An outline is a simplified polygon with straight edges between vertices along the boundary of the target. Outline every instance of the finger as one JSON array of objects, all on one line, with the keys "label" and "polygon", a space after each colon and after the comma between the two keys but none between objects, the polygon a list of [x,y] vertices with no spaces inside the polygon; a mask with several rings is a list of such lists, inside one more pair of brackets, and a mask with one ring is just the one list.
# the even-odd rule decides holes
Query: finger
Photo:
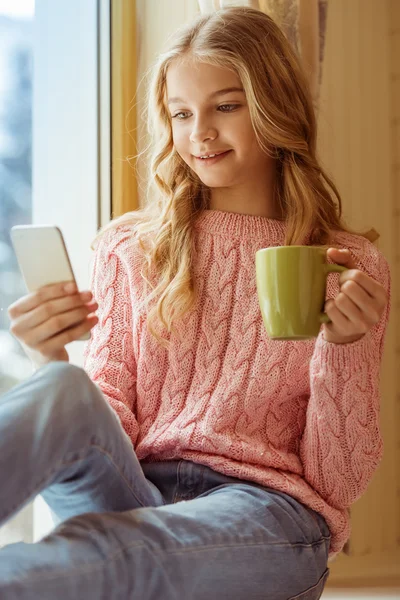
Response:
[{"label": "finger", "polygon": [[332,322],[324,325],[330,330],[334,327],[339,331],[339,333],[345,334],[349,334],[349,328],[352,327],[350,322],[348,318],[340,311],[336,305],[334,300],[329,300],[325,305],[325,310]]},{"label": "finger", "polygon": [[342,273],[339,278],[339,285],[343,284],[347,281],[352,280],[364,289],[370,296],[370,297],[379,299],[381,302],[382,297],[385,293],[383,286],[381,284],[370,277],[364,272],[358,269],[351,269]]},{"label": "finger", "polygon": [[347,267],[351,269],[357,268],[357,264],[354,259],[352,255],[348,249],[329,248],[327,251],[327,254],[331,260],[335,261],[334,262]]},{"label": "finger", "polygon": [[19,299],[8,307],[9,316],[13,319],[23,314],[32,310],[44,302],[48,300],[64,296],[68,293],[64,289],[64,285],[71,282],[65,281],[59,283],[41,287],[40,289],[30,293],[24,297]]},{"label": "finger", "polygon": [[[81,322],[87,318],[88,314],[93,312],[97,309],[93,306],[89,305],[83,306],[83,305],[75,309],[67,312],[55,314],[54,316],[48,318],[39,325],[33,326],[30,320],[28,324],[28,316],[25,322],[20,321],[25,317],[21,317],[13,327],[12,332],[26,343],[29,347],[36,348],[48,339],[52,338],[60,332],[68,328]],[[29,314],[34,314],[34,312]]]},{"label": "finger", "polygon": [[77,325],[66,329],[54,336],[48,339],[41,345],[37,348],[40,352],[46,355],[58,350],[59,348],[64,347],[69,343],[78,339],[83,334],[92,329],[96,325],[99,320],[97,316],[91,316],[86,319]]},{"label": "finger", "polygon": [[[354,327],[357,330],[350,333],[365,333],[369,328],[366,322],[365,315],[347,295],[341,292],[340,292],[335,299],[336,306],[339,310],[350,322]],[[350,329],[351,325],[348,326]]]},{"label": "finger", "polygon": [[18,333],[37,327],[47,322],[58,315],[61,315],[74,309],[79,309],[85,306],[87,301],[82,298],[82,294],[67,295],[64,291],[64,296],[44,302],[32,310],[22,314],[22,315],[13,319],[14,323],[14,331]]},{"label": "finger", "polygon": [[64,299],[59,299],[54,301],[50,304],[44,305],[22,317],[18,321],[18,326],[20,330],[27,329],[29,324],[29,329],[34,329],[50,322],[52,324],[57,321],[68,320],[68,324],[76,322],[86,317],[86,315],[97,310],[98,306],[97,302],[85,303],[81,300],[80,295],[77,294],[72,297]]},{"label": "finger", "polygon": [[341,291],[350,298],[353,302],[367,318],[369,322],[374,324],[378,322],[380,318],[380,311],[376,305],[376,301],[371,299],[371,296],[353,280],[347,280],[341,287]]}]

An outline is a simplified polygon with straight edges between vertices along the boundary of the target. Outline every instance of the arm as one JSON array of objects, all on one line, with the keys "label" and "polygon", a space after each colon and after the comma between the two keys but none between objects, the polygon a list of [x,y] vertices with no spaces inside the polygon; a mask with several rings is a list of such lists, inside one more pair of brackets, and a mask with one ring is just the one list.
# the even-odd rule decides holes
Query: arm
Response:
[{"label": "arm", "polygon": [[90,288],[99,306],[97,313],[99,318],[97,325],[92,329],[91,338],[86,344],[84,351],[84,368],[92,380],[103,393],[106,399],[119,417],[124,429],[135,445],[139,431],[139,426],[134,413],[136,405],[136,361],[134,356],[132,338],[132,300],[130,295],[129,280],[126,267],[118,252],[118,244],[129,236],[122,232],[107,231],[99,241],[94,253],[91,264]]},{"label": "arm", "polygon": [[383,285],[387,292],[389,299],[380,321],[359,340],[345,344],[330,343],[324,339],[323,331],[318,335],[310,365],[310,397],[307,410],[305,428],[300,444],[300,455],[304,469],[305,478],[328,503],[339,509],[348,507],[363,495],[383,455],[383,444],[379,423],[380,399],[379,382],[384,338],[390,311],[390,273],[387,261],[377,249],[373,248],[358,261],[358,268]]}]

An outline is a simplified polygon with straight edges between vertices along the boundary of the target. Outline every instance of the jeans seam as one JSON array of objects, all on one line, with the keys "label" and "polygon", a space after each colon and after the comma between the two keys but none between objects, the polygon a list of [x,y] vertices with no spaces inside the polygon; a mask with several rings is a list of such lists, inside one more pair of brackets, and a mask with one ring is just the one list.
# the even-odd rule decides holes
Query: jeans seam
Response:
[{"label": "jeans seam", "polygon": [[[69,572],[65,574],[65,570],[45,575],[41,574],[37,576],[33,575],[29,575],[26,579],[27,582],[32,581],[49,581],[59,577],[69,578],[71,574],[73,574],[79,571],[81,573],[86,573],[96,568],[101,567],[104,563],[108,563],[110,560],[114,560],[118,556],[122,554],[128,550],[135,547],[144,547],[146,543],[142,542],[135,542],[116,551],[110,556],[108,556],[90,564],[85,567],[80,566],[67,571]],[[19,579],[19,583],[24,582]]]},{"label": "jeans seam", "polygon": [[294,596],[292,596],[287,600],[296,600],[301,599],[301,597],[310,592],[314,590],[314,591],[318,589],[319,586],[323,583],[323,587],[322,592],[325,587],[325,584],[328,577],[330,573],[330,570],[327,566],[325,570],[323,573],[320,577],[317,583],[313,585],[306,590],[305,590]]},{"label": "jeans seam", "polygon": [[165,550],[165,554],[175,554],[197,552],[219,548],[232,548],[236,547],[240,548],[244,547],[263,546],[286,547],[295,548],[299,547],[310,548],[321,545],[326,541],[326,537],[310,544],[299,542],[292,543],[288,542],[244,542],[240,543],[236,542],[231,544],[228,543],[211,545],[204,545],[199,548],[185,548],[174,550]]},{"label": "jeans seam", "polygon": [[[77,567],[65,573],[65,571],[60,571],[52,574],[35,576],[29,575],[26,579],[27,582],[32,581],[49,581],[58,577],[62,577],[66,578],[77,572],[82,573],[86,573],[112,560],[131,549],[137,547],[144,547],[147,545],[142,541],[132,543],[121,548],[110,555],[85,567]],[[200,548],[185,548],[171,551],[165,550],[160,550],[153,548],[149,548],[150,552],[159,555],[166,555],[187,553],[189,552],[193,553],[207,551],[211,549],[224,548],[231,548],[235,547],[240,548],[258,546],[272,546],[292,547],[303,546],[310,547],[318,543],[309,544],[295,543],[273,543],[255,542],[251,543],[220,544],[203,546]],[[20,578],[18,583],[24,583]]]},{"label": "jeans seam", "polygon": [[[53,466],[51,468],[35,487],[27,494],[28,498],[38,494],[44,483],[48,480],[51,475],[61,467],[70,466],[87,458],[85,457],[81,457],[69,462],[65,462],[65,459]],[[98,449],[102,454],[106,456],[124,481],[132,495],[141,507],[145,508],[145,506],[137,497],[126,478],[120,470],[110,454],[102,448],[96,444],[90,444],[86,448],[93,449],[91,448]],[[7,513],[11,514],[24,500],[15,503],[6,513],[0,513],[0,522],[7,518]]]},{"label": "jeans seam", "polygon": [[178,494],[180,479],[180,469],[183,462],[184,461],[180,460],[177,467],[177,477],[176,486],[173,497],[172,502],[172,503],[176,503],[177,502]]},{"label": "jeans seam", "polygon": [[201,495],[205,490],[206,487],[204,475],[205,473],[206,465],[201,465],[201,470],[199,474],[199,483],[198,487],[199,491],[197,495]]}]

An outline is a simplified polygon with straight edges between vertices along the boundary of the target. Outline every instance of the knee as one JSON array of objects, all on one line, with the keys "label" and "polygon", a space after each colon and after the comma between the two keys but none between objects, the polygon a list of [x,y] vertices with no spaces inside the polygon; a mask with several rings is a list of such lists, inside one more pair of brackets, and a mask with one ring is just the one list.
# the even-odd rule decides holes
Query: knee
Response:
[{"label": "knee", "polygon": [[80,418],[84,419],[85,415],[89,416],[95,411],[98,415],[101,405],[106,402],[100,391],[91,380],[85,370],[78,366],[62,361],[56,361],[42,367],[36,374],[46,388],[46,393],[43,394],[42,401],[46,404],[52,405],[52,410],[57,415],[71,416],[71,414],[79,413]]},{"label": "knee", "polygon": [[81,392],[81,388],[87,385],[90,380],[86,372],[81,368],[64,361],[53,361],[44,366],[36,372],[37,377],[44,383],[49,386],[54,390],[62,389],[71,392],[71,394],[79,389]]},{"label": "knee", "polygon": [[66,376],[67,378],[74,375],[74,374],[84,370],[79,367],[68,362],[64,361],[52,361],[41,367],[36,373],[38,374],[42,374],[46,373],[48,377],[53,377],[57,379]]}]

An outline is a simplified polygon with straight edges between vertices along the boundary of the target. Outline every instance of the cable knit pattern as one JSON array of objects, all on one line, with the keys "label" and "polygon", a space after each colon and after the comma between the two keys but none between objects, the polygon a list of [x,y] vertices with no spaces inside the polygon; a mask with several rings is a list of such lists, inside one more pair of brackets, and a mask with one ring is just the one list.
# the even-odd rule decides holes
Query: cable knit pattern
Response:
[{"label": "cable knit pattern", "polygon": [[125,430],[134,443],[140,430],[134,414],[136,403],[136,361],[132,359],[133,355],[132,318],[132,306],[130,298],[130,283],[126,273],[129,268],[119,257],[116,252],[117,245],[125,238],[118,232],[118,235],[99,245],[98,252],[94,255],[91,267],[91,277],[90,288],[101,309],[98,311],[99,321],[96,327],[96,331],[84,348],[84,362],[90,361],[86,366],[92,379],[103,393],[119,417]]},{"label": "cable knit pattern", "polygon": [[[139,459],[149,462],[176,459],[191,460],[228,475],[255,482],[285,492],[324,516],[332,534],[329,560],[341,551],[350,534],[349,508],[365,491],[382,457],[383,445],[379,424],[379,378],[384,339],[390,308],[390,273],[388,263],[380,251],[365,238],[340,232],[335,233],[335,246],[350,250],[359,268],[381,283],[389,293],[389,302],[379,323],[360,340],[351,344],[335,345],[324,340],[322,327],[317,339],[302,341],[273,341],[267,337],[258,304],[255,275],[255,253],[259,248],[284,245],[285,223],[274,219],[207,210],[200,215],[194,225],[193,271],[198,289],[198,299],[195,308],[177,323],[177,332],[170,336],[170,350],[161,347],[146,329],[144,309],[139,306],[145,292],[141,271],[143,262],[133,230],[127,225],[106,233],[96,246],[91,268],[91,290],[99,305],[99,321],[84,349],[84,368],[117,413]],[[336,297],[339,291],[339,274],[329,274],[325,299]]]}]

